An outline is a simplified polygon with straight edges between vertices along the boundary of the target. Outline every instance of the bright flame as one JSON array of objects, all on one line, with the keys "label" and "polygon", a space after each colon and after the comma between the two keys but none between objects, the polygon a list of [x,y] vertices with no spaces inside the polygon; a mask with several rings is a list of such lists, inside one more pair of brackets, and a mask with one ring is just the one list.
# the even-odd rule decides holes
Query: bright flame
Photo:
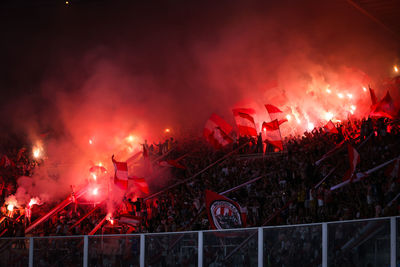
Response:
[{"label": "bright flame", "polygon": [[287,116],[286,114],[286,118],[289,122],[291,120],[291,116],[288,114]]},{"label": "bright flame", "polygon": [[14,207],[14,205],[13,204],[9,204],[7,207],[8,212],[9,211],[13,211]]},{"label": "bright flame", "polygon": [[343,98],[344,97],[342,93],[338,93],[337,95],[339,98]]},{"label": "bright flame", "polygon": [[34,205],[39,203],[39,199],[37,197],[35,198],[31,198],[29,204],[27,204],[31,207]]},{"label": "bright flame", "polygon": [[94,188],[92,191],[93,196],[94,195],[98,195],[98,188]]},{"label": "bright flame", "polygon": [[331,92],[331,90],[327,88],[326,91],[329,95]]},{"label": "bright flame", "polygon": [[356,106],[355,105],[351,105],[351,110],[355,111],[356,110]]},{"label": "bright flame", "polygon": [[101,167],[102,166],[102,162],[99,162],[98,165],[99,166]]},{"label": "bright flame", "polygon": [[353,95],[348,93],[347,96],[349,99],[352,99]]},{"label": "bright flame", "polygon": [[399,72],[399,70],[397,66],[395,64],[394,69],[394,71],[397,72]]},{"label": "bright flame", "polygon": [[133,137],[135,136],[129,135],[127,138],[127,139],[129,142],[133,142],[135,138]]},{"label": "bright flame", "polygon": [[33,149],[33,154],[34,158],[39,158],[41,155],[42,148],[39,146],[34,146]]},{"label": "bright flame", "polygon": [[266,132],[266,128],[263,128],[263,131]]},{"label": "bright flame", "polygon": [[296,118],[296,121],[299,125],[301,122],[302,121],[298,118]]},{"label": "bright flame", "polygon": [[329,112],[328,111],[325,115],[325,118],[327,121],[332,120],[333,116],[334,116],[333,113]]},{"label": "bright flame", "polygon": [[93,143],[92,139],[89,139],[89,144],[92,145]]},{"label": "bright flame", "polygon": [[97,180],[97,175],[95,173],[91,173],[93,179],[96,180]]},{"label": "bright flame", "polygon": [[363,87],[363,91],[366,92],[367,90],[367,88],[365,87]]},{"label": "bright flame", "polygon": [[310,131],[314,129],[314,124],[310,122],[308,122],[308,130],[310,130]]}]

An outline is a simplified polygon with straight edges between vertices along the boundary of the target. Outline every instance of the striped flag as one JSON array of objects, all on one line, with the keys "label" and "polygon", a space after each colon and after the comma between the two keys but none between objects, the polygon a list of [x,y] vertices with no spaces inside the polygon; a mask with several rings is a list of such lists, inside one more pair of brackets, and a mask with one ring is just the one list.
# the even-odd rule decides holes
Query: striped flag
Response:
[{"label": "striped flag", "polygon": [[117,186],[124,190],[127,190],[128,186],[128,167],[126,162],[118,162],[114,160],[114,154],[112,157],[112,161],[115,169],[114,182]]},{"label": "striped flag", "polygon": [[283,123],[288,121],[285,116],[285,115],[280,109],[275,106],[270,104],[266,104],[265,106],[270,117],[271,121],[276,120],[278,120],[279,125],[281,125]]},{"label": "striped flag", "polygon": [[227,145],[233,142],[232,138],[229,137],[229,134],[232,130],[232,126],[230,125],[223,119],[217,115],[213,113],[210,117],[206,124],[204,128],[203,135],[206,140],[215,148],[218,149]]},{"label": "striped flag", "polygon": [[239,109],[235,109],[231,110],[233,111],[234,118],[238,128],[240,137],[241,136],[257,136],[257,131],[255,125],[254,119],[250,114],[251,109],[247,109],[237,108]]},{"label": "striped flag", "polygon": [[281,134],[280,132],[278,120],[275,120],[267,123],[265,121],[262,126],[262,130],[263,140],[265,140],[269,143],[283,151],[283,144]]},{"label": "striped flag", "polygon": [[329,120],[329,122],[323,127],[326,132],[328,133],[332,133],[337,134],[339,133],[335,126],[331,120]]}]

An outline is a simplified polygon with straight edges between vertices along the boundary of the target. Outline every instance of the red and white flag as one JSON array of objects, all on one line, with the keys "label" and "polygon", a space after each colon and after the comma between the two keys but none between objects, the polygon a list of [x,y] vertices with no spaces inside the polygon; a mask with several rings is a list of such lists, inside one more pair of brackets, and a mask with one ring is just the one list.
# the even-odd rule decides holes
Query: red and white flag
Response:
[{"label": "red and white flag", "polygon": [[400,178],[400,158],[397,158],[394,162],[389,165],[385,172],[386,175],[391,178]]},{"label": "red and white flag", "polygon": [[269,143],[283,151],[283,144],[281,134],[280,132],[278,120],[275,120],[267,123],[265,121],[262,126],[262,130],[263,140],[265,140]]},{"label": "red and white flag", "polygon": [[257,131],[255,125],[254,119],[250,114],[249,110],[251,109],[243,109],[240,108],[236,109],[232,109],[235,121],[237,125],[240,137],[241,136],[257,136]]},{"label": "red and white flag", "polygon": [[224,196],[209,190],[205,190],[206,200],[206,207],[209,220],[210,224],[213,229],[225,229],[238,228],[245,227],[246,215],[242,211],[240,205],[236,202]]},{"label": "red and white flag", "polygon": [[129,214],[123,214],[119,217],[118,222],[118,223],[131,225],[132,226],[136,226],[140,225],[141,221],[142,221],[142,217],[138,216],[134,216]]},{"label": "red and white flag", "polygon": [[285,116],[285,115],[280,109],[275,106],[270,104],[266,104],[265,106],[267,110],[270,117],[271,121],[276,120],[278,120],[279,125],[281,125],[283,123],[288,121]]},{"label": "red and white flag", "polygon": [[135,176],[130,176],[129,179],[130,180],[132,181],[134,186],[136,187],[142,192],[146,194],[150,193],[149,192],[149,188],[147,183],[145,179],[144,178],[140,178]]},{"label": "red and white flag", "polygon": [[128,188],[128,167],[126,162],[118,162],[114,160],[114,156],[112,156],[112,160],[115,170],[114,180],[114,184],[115,184],[122,189],[125,190]]},{"label": "red and white flag", "polygon": [[210,117],[206,124],[204,128],[203,135],[206,140],[215,148],[217,149],[227,145],[233,142],[232,138],[229,137],[229,134],[232,130],[232,126],[230,125],[223,119],[217,115],[213,113]]},{"label": "red and white flag", "polygon": [[339,133],[335,126],[331,120],[329,120],[329,122],[324,126],[324,130],[328,133],[332,133],[337,134]]},{"label": "red and white flag", "polygon": [[343,180],[348,180],[349,178],[351,182],[352,181],[354,177],[354,172],[355,174],[356,167],[360,162],[360,156],[357,150],[349,144],[347,144],[348,150],[348,154],[350,167],[348,171],[346,172]]}]

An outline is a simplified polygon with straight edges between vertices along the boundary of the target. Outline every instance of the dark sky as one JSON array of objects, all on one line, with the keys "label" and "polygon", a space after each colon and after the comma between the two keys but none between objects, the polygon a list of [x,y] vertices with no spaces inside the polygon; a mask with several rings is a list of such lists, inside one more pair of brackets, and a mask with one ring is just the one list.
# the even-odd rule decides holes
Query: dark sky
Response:
[{"label": "dark sky", "polygon": [[293,58],[294,64],[306,59],[328,66],[350,65],[380,75],[384,64],[391,64],[398,50],[398,42],[379,27],[344,1],[245,1],[196,1],[131,1],[111,0],[73,1],[67,6],[61,1],[3,1],[0,5],[0,56],[1,124],[8,127],[19,128],[19,124],[27,125],[27,121],[35,121],[36,127],[45,128],[64,123],[65,116],[80,116],[86,112],[66,114],[90,102],[97,102],[88,109],[104,109],[113,114],[121,106],[135,106],[132,110],[125,111],[146,120],[162,120],[166,124],[176,124],[176,120],[196,128],[215,110],[224,112],[240,99],[257,96],[261,87],[275,78],[281,63]]}]

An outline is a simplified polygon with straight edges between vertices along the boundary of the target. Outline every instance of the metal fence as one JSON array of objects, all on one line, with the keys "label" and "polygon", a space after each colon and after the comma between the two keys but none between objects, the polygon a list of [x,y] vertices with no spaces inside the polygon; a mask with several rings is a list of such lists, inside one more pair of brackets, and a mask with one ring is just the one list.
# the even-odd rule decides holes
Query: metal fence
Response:
[{"label": "metal fence", "polygon": [[214,231],[197,231],[165,233],[89,236],[71,236],[12,238],[0,238],[0,266],[7,266],[190,266],[332,266],[400,266],[400,239],[399,235],[400,217],[387,217],[374,219],[282,226],[265,227]]}]

